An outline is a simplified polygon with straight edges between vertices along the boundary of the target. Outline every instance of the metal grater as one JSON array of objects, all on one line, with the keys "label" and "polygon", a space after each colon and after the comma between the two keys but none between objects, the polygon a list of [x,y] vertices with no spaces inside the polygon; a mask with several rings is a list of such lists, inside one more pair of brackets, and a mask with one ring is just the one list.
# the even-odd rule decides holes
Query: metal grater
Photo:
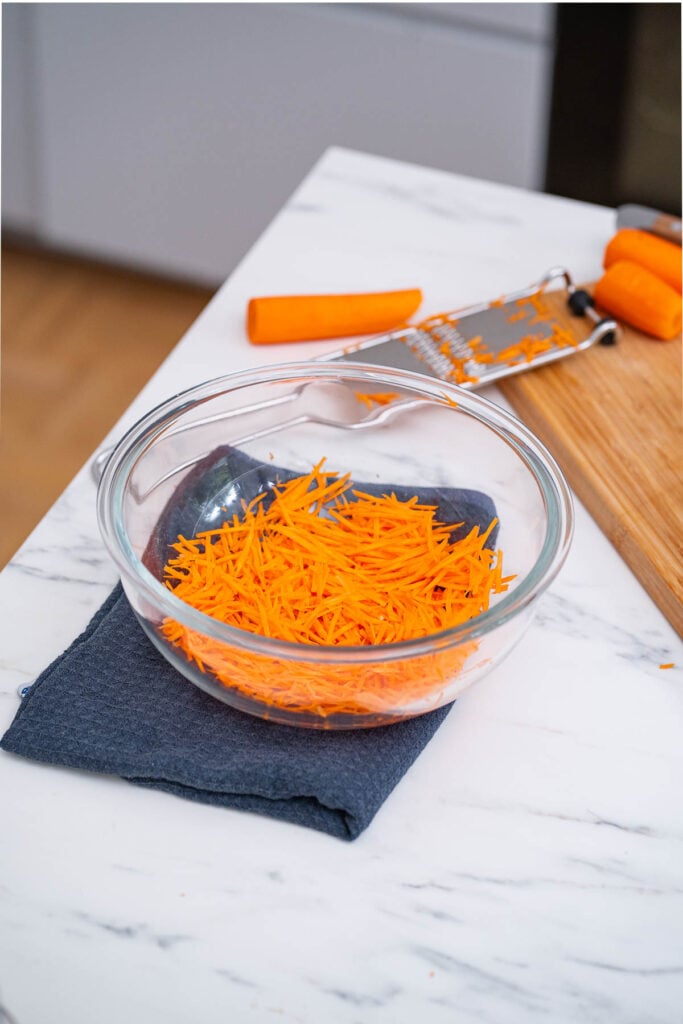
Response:
[{"label": "metal grater", "polygon": [[[589,347],[597,342],[614,343],[618,333],[617,323],[611,319],[602,319],[595,310],[589,293],[575,287],[568,272],[562,268],[553,268],[537,283],[523,290],[489,302],[429,318],[414,326],[410,326],[346,347],[342,351],[319,357],[314,362],[356,362],[417,372],[452,382],[469,389],[480,388],[502,378],[549,363]],[[333,421],[309,412],[297,413],[292,419],[261,429],[249,431],[231,443],[236,446],[269,434],[286,425],[307,422],[325,423],[342,429],[357,429],[371,426],[394,415],[410,402],[390,402],[351,422]],[[305,385],[300,385],[289,393],[231,411],[225,418],[235,418],[279,405],[286,406],[296,400]],[[113,449],[107,447],[94,458],[91,468],[93,478],[98,482]],[[564,287],[551,288],[556,282],[563,282]],[[361,388],[354,393],[360,397]]]},{"label": "metal grater", "polygon": [[[403,328],[345,348],[341,351],[320,357],[321,361],[351,361],[402,369],[427,374],[472,389],[482,387],[498,380],[558,360],[597,343],[612,344],[617,339],[618,325],[614,320],[600,318],[587,291],[576,288],[567,270],[558,267],[552,269],[538,282],[521,291],[503,296],[495,300],[429,318],[416,325]],[[562,288],[550,287],[559,282],[564,283]]]}]

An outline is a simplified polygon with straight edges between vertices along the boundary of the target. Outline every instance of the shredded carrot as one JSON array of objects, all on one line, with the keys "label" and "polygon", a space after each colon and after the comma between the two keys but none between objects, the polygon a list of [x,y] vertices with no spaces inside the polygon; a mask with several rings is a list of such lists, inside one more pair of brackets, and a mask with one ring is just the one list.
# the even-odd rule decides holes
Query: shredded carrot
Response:
[{"label": "shredded carrot", "polygon": [[375,405],[384,406],[388,405],[398,397],[398,393],[392,392],[381,392],[375,393],[353,392],[356,398],[370,409]]},{"label": "shredded carrot", "polygon": [[522,361],[530,362],[539,354],[548,350],[552,347],[552,338],[540,336],[527,335],[517,342],[507,347],[499,352],[496,357],[496,361],[510,364]]},{"label": "shredded carrot", "polygon": [[566,347],[578,347],[578,339],[568,330],[559,326],[558,324],[554,324],[552,330],[552,341],[554,345],[561,348]]},{"label": "shredded carrot", "polygon": [[[443,340],[443,330],[455,328],[458,322],[457,318],[449,313],[445,313],[430,317],[416,325],[417,330],[430,334],[437,345],[439,354],[445,357],[450,363],[450,369],[443,375],[449,380],[457,384],[478,382],[479,377],[472,373],[468,365],[474,361],[475,343],[472,358],[462,358],[454,354],[449,339]],[[408,347],[421,359],[422,353],[419,347],[408,342]],[[477,342],[476,337],[473,342]]]},{"label": "shredded carrot", "polygon": [[536,312],[536,320],[547,320],[551,315],[547,305],[544,300],[543,293],[539,291],[528,296],[527,301],[533,308]]},{"label": "shredded carrot", "polygon": [[[448,336],[449,329],[454,328],[458,321],[453,315],[446,313],[431,316],[416,325],[417,329],[431,335],[438,347],[439,354],[449,360],[451,369],[442,375],[457,384],[477,383],[480,379],[476,372],[476,367],[494,364],[514,366],[524,362],[532,362],[536,356],[553,348],[577,347],[578,341],[568,329],[562,327],[553,320],[553,313],[546,303],[542,290],[513,301],[519,309],[507,317],[507,322],[513,323],[529,317],[529,324],[547,324],[546,334],[529,334],[493,354],[480,334],[468,339],[462,335],[452,343]],[[503,298],[489,302],[489,309],[504,305]],[[422,355],[417,347],[412,347],[418,356]]]},{"label": "shredded carrot", "polygon": [[471,374],[466,367],[466,361],[452,357],[452,368],[447,375],[447,379],[457,384],[470,383],[477,383],[480,378],[476,375]]},{"label": "shredded carrot", "polygon": [[[513,577],[502,574],[502,553],[486,546],[496,520],[482,533],[476,525],[461,539],[450,541],[457,524],[442,524],[435,519],[436,506],[421,504],[416,496],[404,502],[391,493],[376,496],[354,489],[348,477],[323,471],[323,459],[307,474],[276,485],[268,495],[259,495],[219,528],[203,531],[191,538],[179,537],[163,572],[167,587],[184,602],[217,620],[250,633],[314,647],[374,646],[427,637],[467,622],[489,608],[491,596],[505,591]],[[278,658],[222,643],[168,618],[159,627],[166,639],[180,648],[188,659],[246,698],[264,705],[317,715],[387,713],[408,706],[436,706],[445,687],[477,649],[476,640],[451,648],[436,644],[433,654],[372,663],[355,661],[346,664]]]},{"label": "shredded carrot", "polygon": [[658,665],[660,669],[670,669],[674,667],[675,667],[675,663],[671,662],[672,663],[666,663]]}]

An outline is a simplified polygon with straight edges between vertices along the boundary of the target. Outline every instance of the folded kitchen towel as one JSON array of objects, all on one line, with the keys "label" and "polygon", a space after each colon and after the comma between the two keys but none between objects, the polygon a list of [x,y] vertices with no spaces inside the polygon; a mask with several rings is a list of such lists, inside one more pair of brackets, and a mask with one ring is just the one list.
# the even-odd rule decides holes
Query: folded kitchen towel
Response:
[{"label": "folded kitchen towel", "polygon": [[375,333],[402,326],[419,307],[422,301],[422,293],[418,288],[395,291],[372,293],[317,295],[268,296],[250,299],[247,308],[247,333],[251,344],[264,344],[347,337]]},{"label": "folded kitchen towel", "polygon": [[[0,742],[5,751],[47,763],[120,776],[128,781],[205,803],[259,813],[309,827],[349,840],[358,837],[433,735],[449,711],[447,706],[413,719],[371,729],[324,731],[274,724],[233,709],[194,686],[167,663],[142,630],[119,584],[79,638],[39,677],[23,699],[12,724]],[[422,488],[418,492],[423,501],[436,496],[450,508],[465,507],[469,523],[490,521],[495,512],[491,500],[478,492]],[[209,457],[217,474],[253,465],[243,454],[224,447]],[[195,501],[182,496],[173,506],[189,509],[189,516],[196,516]],[[163,532],[178,520],[162,515]],[[160,551],[149,551],[151,564]]]}]

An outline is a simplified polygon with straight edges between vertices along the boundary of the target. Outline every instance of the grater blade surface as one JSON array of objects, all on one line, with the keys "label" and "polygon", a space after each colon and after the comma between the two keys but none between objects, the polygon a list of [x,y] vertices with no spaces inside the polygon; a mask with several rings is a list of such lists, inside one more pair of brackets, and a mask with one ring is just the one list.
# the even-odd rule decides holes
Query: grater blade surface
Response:
[{"label": "grater blade surface", "polygon": [[[420,323],[347,347],[341,351],[324,357],[324,361],[349,361],[409,370],[433,376],[472,389],[482,387],[500,379],[565,357],[616,334],[618,329],[615,320],[602,320],[591,305],[586,305],[582,314],[574,313],[569,300],[578,293],[568,272],[562,268],[553,268],[537,283],[523,290],[486,303],[427,318]],[[560,280],[564,287],[551,287]]]}]

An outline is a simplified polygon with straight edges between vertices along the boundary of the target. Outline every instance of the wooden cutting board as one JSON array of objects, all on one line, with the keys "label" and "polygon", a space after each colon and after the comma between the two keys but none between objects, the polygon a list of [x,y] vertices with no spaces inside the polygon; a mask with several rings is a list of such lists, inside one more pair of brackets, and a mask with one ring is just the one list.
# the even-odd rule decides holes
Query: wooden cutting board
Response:
[{"label": "wooden cutting board", "polygon": [[553,364],[502,382],[499,387],[514,409],[552,452],[577,495],[676,630],[683,636],[683,459],[681,338],[665,342],[654,340],[626,326],[616,346],[598,345]]}]

